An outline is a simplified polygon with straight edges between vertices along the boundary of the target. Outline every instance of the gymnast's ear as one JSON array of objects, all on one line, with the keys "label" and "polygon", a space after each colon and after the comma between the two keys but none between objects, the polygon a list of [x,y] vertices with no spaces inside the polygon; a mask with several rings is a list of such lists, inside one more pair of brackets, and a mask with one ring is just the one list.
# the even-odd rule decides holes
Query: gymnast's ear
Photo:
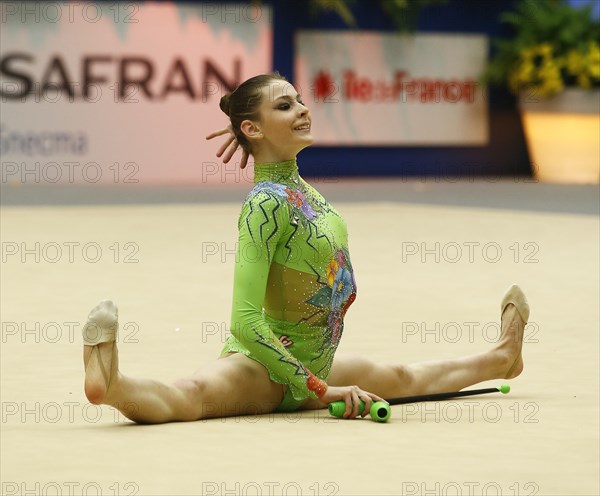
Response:
[{"label": "gymnast's ear", "polygon": [[254,122],[250,120],[246,119],[240,125],[240,129],[242,133],[246,136],[248,140],[257,141],[263,138],[263,134],[258,125]]}]

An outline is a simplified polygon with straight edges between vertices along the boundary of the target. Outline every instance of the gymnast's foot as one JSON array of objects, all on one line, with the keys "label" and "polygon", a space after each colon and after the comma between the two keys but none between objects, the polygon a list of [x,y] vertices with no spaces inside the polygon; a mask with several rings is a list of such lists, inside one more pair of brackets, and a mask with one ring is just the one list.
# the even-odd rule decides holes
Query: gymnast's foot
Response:
[{"label": "gymnast's foot", "polygon": [[513,285],[507,292],[502,300],[501,309],[501,335],[497,346],[494,350],[500,359],[499,366],[499,377],[510,379],[517,377],[522,371],[524,366],[522,356],[522,348],[524,333],[524,329],[529,317],[529,307],[527,301],[523,292],[517,285]]},{"label": "gymnast's foot", "polygon": [[85,380],[85,395],[91,403],[98,404],[104,403],[111,387],[113,389],[118,377],[118,353],[116,343],[116,339],[118,327],[118,309],[112,301],[104,300],[91,310],[86,324],[83,329]]}]

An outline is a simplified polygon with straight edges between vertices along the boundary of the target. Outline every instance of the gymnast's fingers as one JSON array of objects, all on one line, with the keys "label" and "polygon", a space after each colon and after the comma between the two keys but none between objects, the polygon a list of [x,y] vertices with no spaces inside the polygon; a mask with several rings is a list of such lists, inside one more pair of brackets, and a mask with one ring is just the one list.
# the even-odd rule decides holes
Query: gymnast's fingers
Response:
[{"label": "gymnast's fingers", "polygon": [[369,392],[366,392],[367,396],[368,394],[370,398],[375,401],[381,401],[389,404],[389,402],[383,398],[382,398],[379,396]]},{"label": "gymnast's fingers", "polygon": [[[219,148],[216,154],[217,157],[221,157],[221,156],[230,145],[234,142],[235,138],[234,136],[230,136]],[[227,159],[223,161],[227,162]]]},{"label": "gymnast's fingers", "polygon": [[359,388],[355,386],[352,391],[352,412],[350,417],[352,418],[356,418],[359,414],[360,404],[360,400],[359,393],[361,392]]},{"label": "gymnast's fingers", "polygon": [[240,164],[240,168],[243,169],[247,166],[247,164],[249,156],[248,152],[245,150],[243,150],[242,157]]},{"label": "gymnast's fingers", "polygon": [[362,399],[365,404],[365,406],[361,416],[364,418],[365,417],[370,413],[371,406],[373,402],[371,398],[368,393],[364,392],[364,394],[362,397]]},{"label": "gymnast's fingers", "polygon": [[343,418],[351,418],[351,416],[354,404],[354,400],[352,394],[353,394],[352,389],[345,394],[344,395],[343,399],[345,403],[346,408],[344,413]]},{"label": "gymnast's fingers", "polygon": [[231,131],[229,129],[228,127],[214,132],[213,132],[206,136],[206,139],[209,140],[227,133]]},{"label": "gymnast's fingers", "polygon": [[223,158],[223,163],[228,163],[229,161],[233,156],[237,149],[238,149],[239,145],[238,141],[234,138],[227,144],[231,144],[228,151],[227,152]]}]

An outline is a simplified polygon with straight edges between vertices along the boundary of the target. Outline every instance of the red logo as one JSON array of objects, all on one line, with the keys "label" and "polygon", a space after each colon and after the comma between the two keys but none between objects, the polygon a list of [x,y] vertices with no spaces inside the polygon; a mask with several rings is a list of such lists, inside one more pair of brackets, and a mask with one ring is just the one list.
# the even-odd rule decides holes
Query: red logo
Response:
[{"label": "red logo", "polygon": [[381,80],[359,75],[352,69],[342,71],[341,75],[342,79],[339,87],[328,70],[320,70],[314,78],[314,90],[315,102],[321,101],[328,103],[340,101],[331,97],[340,93],[342,98],[348,102],[358,102],[362,103],[375,102],[398,102],[402,103],[416,101],[422,103],[456,103],[460,102],[473,103],[476,97],[477,82],[469,79],[453,79],[413,78],[405,71],[396,69],[390,80]]},{"label": "red logo", "polygon": [[314,91],[315,101],[319,102],[322,98],[324,100],[335,92],[335,82],[331,76],[329,72],[321,70],[315,77],[314,82]]}]

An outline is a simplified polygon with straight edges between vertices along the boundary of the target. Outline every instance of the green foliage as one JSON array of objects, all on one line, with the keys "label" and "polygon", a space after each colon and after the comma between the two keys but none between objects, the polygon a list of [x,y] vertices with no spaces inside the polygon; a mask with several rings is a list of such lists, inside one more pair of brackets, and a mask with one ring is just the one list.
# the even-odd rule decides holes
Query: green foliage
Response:
[{"label": "green foliage", "polygon": [[310,0],[309,6],[311,14],[314,16],[318,16],[322,12],[332,11],[338,14],[347,25],[353,27],[357,26],[355,18],[350,8],[349,4],[354,3],[354,0]]},{"label": "green foliage", "polygon": [[[416,27],[421,8],[436,4],[445,4],[448,0],[370,0],[370,3],[379,5],[382,10],[392,21],[398,30],[404,32],[412,32]],[[356,3],[356,0],[309,0],[310,8],[312,13],[317,15],[321,12],[332,11],[336,12],[344,21],[349,26],[354,28],[359,27],[357,22],[351,10],[351,6]]]},{"label": "green foliage", "polygon": [[495,55],[483,75],[483,82],[494,84],[508,84],[511,90],[516,93],[525,88],[533,88],[542,96],[550,96],[561,91],[566,86],[577,86],[588,88],[600,85],[600,66],[598,41],[600,37],[600,23],[592,18],[593,5],[589,4],[582,8],[576,8],[561,0],[523,0],[516,5],[514,11],[501,13],[500,22],[511,25],[515,37],[508,39],[494,40]]},{"label": "green foliage", "polygon": [[413,32],[416,28],[421,8],[437,4],[444,4],[447,0],[380,0],[381,8],[392,20],[399,31]]}]

